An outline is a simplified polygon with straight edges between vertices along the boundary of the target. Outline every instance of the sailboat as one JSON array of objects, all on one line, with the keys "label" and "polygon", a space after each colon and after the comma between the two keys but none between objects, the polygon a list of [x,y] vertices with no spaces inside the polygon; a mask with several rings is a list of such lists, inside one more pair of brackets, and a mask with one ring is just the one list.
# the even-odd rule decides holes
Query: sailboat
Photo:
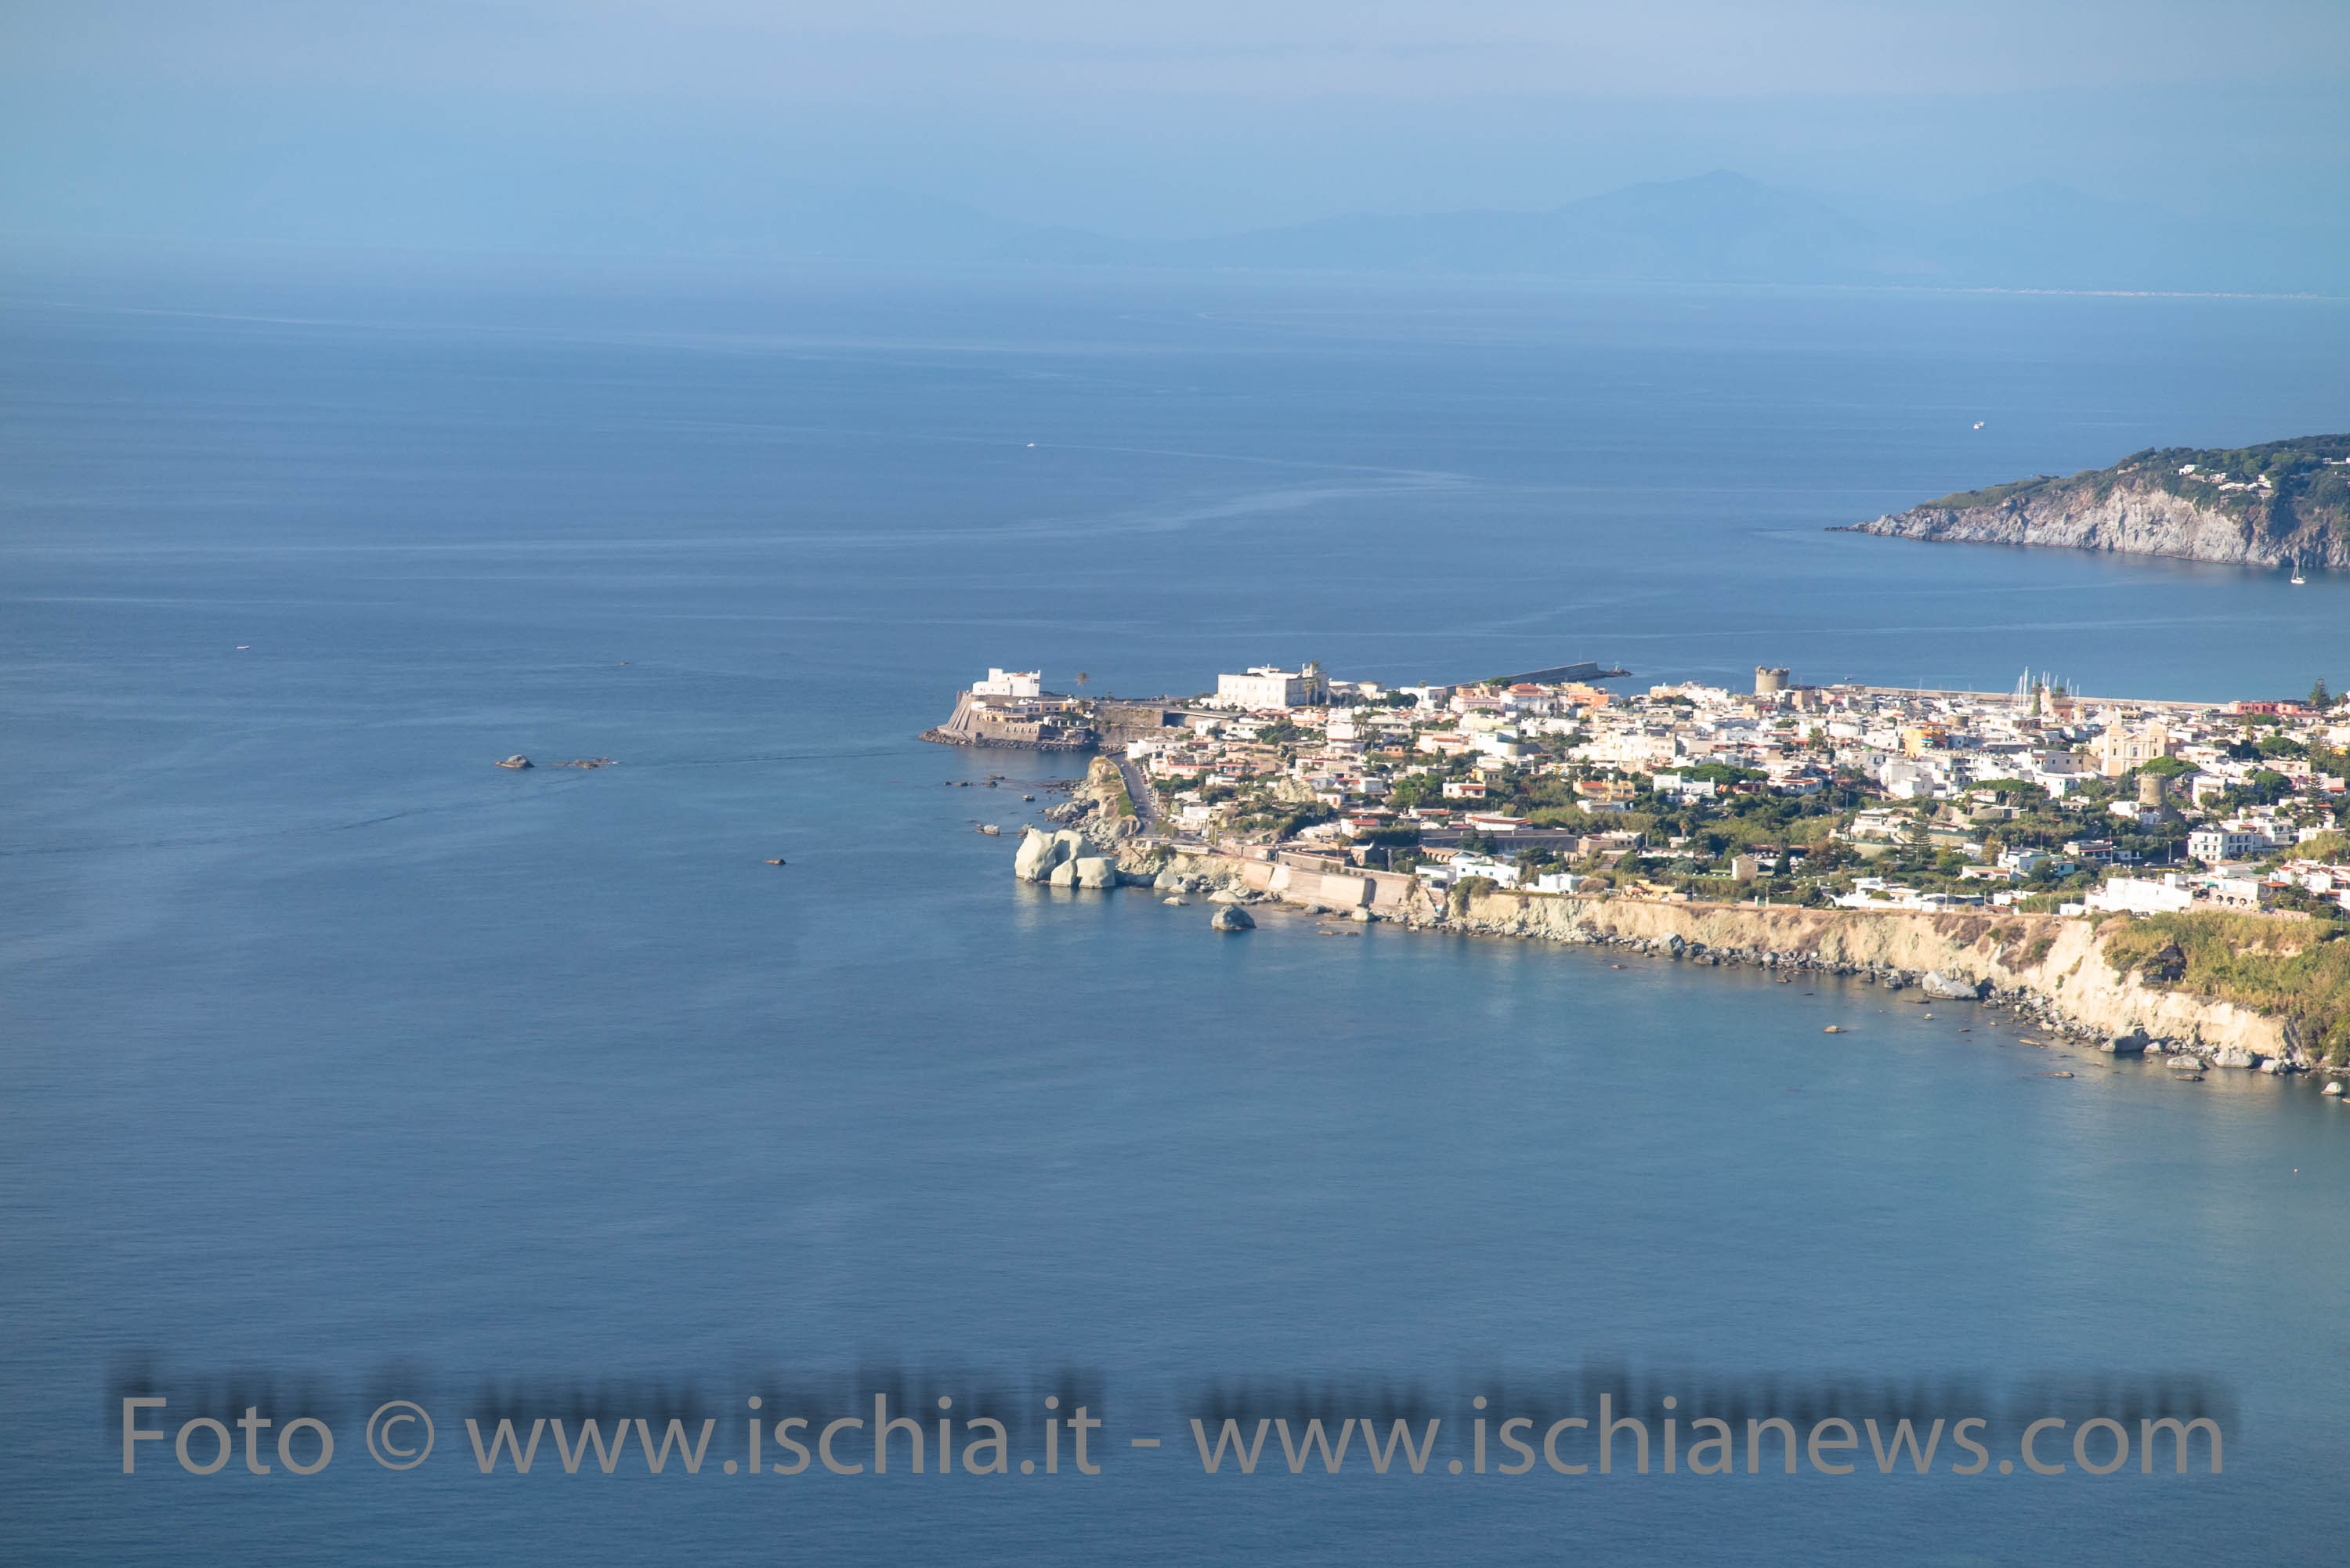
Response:
[{"label": "sailboat", "polygon": [[2291,584],[2297,586],[2303,585],[2306,580],[2299,568],[2297,556],[2293,557],[2293,568],[2290,579]]}]

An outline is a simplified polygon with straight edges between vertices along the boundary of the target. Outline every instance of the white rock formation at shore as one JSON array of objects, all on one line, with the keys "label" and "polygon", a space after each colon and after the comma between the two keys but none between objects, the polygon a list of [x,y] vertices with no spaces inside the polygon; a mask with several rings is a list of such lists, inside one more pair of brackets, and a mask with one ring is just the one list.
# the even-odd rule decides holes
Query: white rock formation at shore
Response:
[{"label": "white rock formation at shore", "polygon": [[1050,834],[1032,826],[1025,829],[1014,859],[1014,875],[1020,879],[1041,882],[1057,881],[1062,885],[1075,885],[1074,869],[1066,881],[1056,877],[1056,873],[1091,848],[1082,835],[1067,828]]}]

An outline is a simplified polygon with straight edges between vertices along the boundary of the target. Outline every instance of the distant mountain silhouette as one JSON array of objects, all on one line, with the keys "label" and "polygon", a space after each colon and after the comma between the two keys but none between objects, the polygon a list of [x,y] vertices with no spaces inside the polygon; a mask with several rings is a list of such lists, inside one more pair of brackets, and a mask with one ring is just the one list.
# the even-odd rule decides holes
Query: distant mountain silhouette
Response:
[{"label": "distant mountain silhouette", "polygon": [[2189,220],[2147,205],[2103,202],[2047,182],[1969,201],[1942,204],[1825,196],[1778,189],[1728,171],[1690,179],[1636,185],[1544,212],[1467,211],[1412,216],[1351,215],[1213,239],[1128,243],[1071,230],[1034,230],[1005,240],[993,253],[1002,259],[1055,263],[1534,275],[1564,279],[1803,284],[1908,284],[1946,286],[2336,292],[2350,282],[2343,237],[2248,220],[2222,223]]}]

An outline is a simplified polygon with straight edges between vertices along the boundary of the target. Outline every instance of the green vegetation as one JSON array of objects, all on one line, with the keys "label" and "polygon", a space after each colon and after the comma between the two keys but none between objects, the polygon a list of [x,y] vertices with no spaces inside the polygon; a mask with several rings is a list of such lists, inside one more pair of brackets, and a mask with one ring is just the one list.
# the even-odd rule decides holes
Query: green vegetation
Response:
[{"label": "green vegetation", "polygon": [[1088,766],[1088,787],[1098,802],[1103,815],[1111,819],[1133,817],[1139,815],[1120,769],[1109,758],[1097,757]]},{"label": "green vegetation", "polygon": [[1305,827],[1334,819],[1337,814],[1335,809],[1318,802],[1269,803],[1264,810],[1242,816],[1236,825],[1245,831],[1270,831],[1275,841],[1294,837]]},{"label": "green vegetation", "polygon": [[[2150,449],[2131,454],[2107,469],[2086,471],[2064,479],[2050,475],[1952,493],[1922,504],[1939,510],[1989,509],[2022,498],[2060,498],[2074,495],[2098,501],[2123,484],[2157,488],[2241,520],[2262,533],[2281,536],[2311,527],[2350,536],[2350,470],[2341,461],[2350,457],[2350,434],[2326,434],[2296,438],[2236,449]],[[2222,490],[2208,475],[2222,475],[2231,483],[2269,481],[2266,490]],[[2178,472],[2189,464],[2197,471],[2190,476]]]},{"label": "green vegetation", "polygon": [[2299,844],[2276,850],[2265,859],[2269,865],[2277,865],[2288,858],[2306,858],[2331,864],[2338,864],[2350,859],[2350,835],[2339,830],[2328,830]]},{"label": "green vegetation", "polygon": [[1465,915],[1471,900],[1498,890],[1498,883],[1491,877],[1472,876],[1461,878],[1452,886],[1448,896],[1449,908],[1455,916]]},{"label": "green vegetation", "polygon": [[2136,971],[2147,981],[2197,996],[2230,1002],[2293,1022],[2306,1049],[2335,1064],[2350,1063],[2350,943],[2339,940],[2346,928],[2337,920],[2290,919],[2198,911],[2115,922],[2103,929],[2105,955],[2117,975]]},{"label": "green vegetation", "polygon": [[1992,507],[2015,497],[2032,493],[2050,484],[2060,483],[2055,475],[2039,475],[2030,479],[1953,493],[1921,504],[1924,507],[1947,510],[1967,510]]}]

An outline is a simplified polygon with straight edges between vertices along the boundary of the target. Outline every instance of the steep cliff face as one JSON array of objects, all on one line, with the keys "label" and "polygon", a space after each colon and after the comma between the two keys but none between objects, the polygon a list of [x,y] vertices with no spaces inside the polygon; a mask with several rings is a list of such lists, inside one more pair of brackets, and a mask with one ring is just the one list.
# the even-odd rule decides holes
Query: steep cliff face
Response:
[{"label": "steep cliff face", "polygon": [[1914,975],[1934,971],[1987,982],[1997,991],[2029,993],[2074,1026],[2109,1035],[2141,1031],[2241,1063],[2257,1056],[2306,1066],[2312,1062],[2288,1023],[2242,1007],[2149,986],[2135,973],[2117,976],[2103,954],[2101,928],[2088,921],[2047,916],[1912,914],[1556,898],[1496,892],[1473,900],[1457,927],[1485,933],[1572,941],[1610,940],[1667,945],[1677,939],[1691,950]]},{"label": "steep cliff face", "polygon": [[2136,453],[2110,468],[2062,478],[2045,477],[1957,494],[1856,525],[1849,531],[1938,541],[1993,543],[2120,552],[2260,566],[2350,566],[2350,436],[2317,436],[2241,450],[2169,449]]},{"label": "steep cliff face", "polygon": [[2229,1067],[2270,1063],[2307,1070],[2321,1064],[2293,1020],[2147,981],[2138,970],[2109,961],[2107,940],[2132,925],[2126,916],[2106,921],[2003,912],[1939,914],[1551,896],[1497,889],[1466,898],[1465,908],[1429,897],[1414,877],[1372,872],[1357,877],[1312,877],[1285,867],[1220,855],[1146,856],[1129,846],[1121,868],[1138,884],[1157,872],[1156,887],[1171,891],[1218,889],[1218,898],[1281,899],[1352,909],[1419,929],[1575,944],[1620,943],[1659,957],[1711,963],[1766,963],[1807,971],[1918,981],[1930,973],[1985,984],[1995,996],[2027,1003],[2044,1019],[2092,1035],[2142,1033]]}]

